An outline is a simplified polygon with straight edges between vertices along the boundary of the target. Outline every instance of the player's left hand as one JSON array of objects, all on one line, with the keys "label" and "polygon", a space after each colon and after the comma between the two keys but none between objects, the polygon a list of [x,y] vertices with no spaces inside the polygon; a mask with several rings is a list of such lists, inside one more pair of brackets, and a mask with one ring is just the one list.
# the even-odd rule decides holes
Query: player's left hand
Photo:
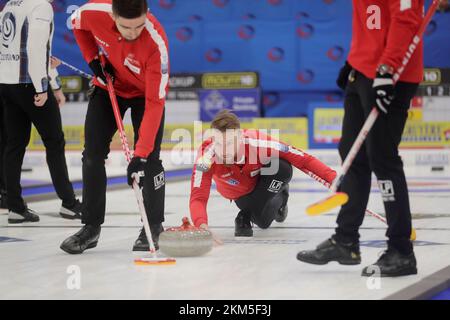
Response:
[{"label": "player's left hand", "polygon": [[380,112],[387,114],[389,110],[390,105],[394,97],[395,92],[394,87],[393,75],[389,73],[380,74],[378,71],[373,83],[373,90],[375,98],[375,105]]},{"label": "player's left hand", "polygon": [[130,162],[128,166],[127,173],[128,185],[132,186],[133,185],[133,181],[136,179],[138,183],[141,188],[143,187],[143,182],[145,174],[144,173],[145,165],[147,161],[146,159],[138,157],[134,157]]},{"label": "player's left hand", "polygon": [[63,89],[59,89],[54,91],[54,95],[60,108],[64,106],[66,102],[66,98],[62,90]]}]

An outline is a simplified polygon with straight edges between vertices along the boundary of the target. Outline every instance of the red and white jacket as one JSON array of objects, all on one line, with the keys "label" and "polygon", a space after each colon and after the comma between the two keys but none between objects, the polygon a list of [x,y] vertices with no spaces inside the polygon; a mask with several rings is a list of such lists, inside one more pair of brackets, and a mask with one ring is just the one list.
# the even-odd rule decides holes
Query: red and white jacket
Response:
[{"label": "red and white jacket", "polygon": [[[168,40],[162,26],[152,14],[148,13],[145,28],[137,40],[130,42],[123,39],[112,18],[112,0],[92,0],[80,7],[72,16],[72,21],[74,34],[85,60],[89,63],[99,55],[99,49],[103,52],[114,69],[115,77],[114,87],[119,97],[130,98],[145,97],[146,101],[144,114],[139,131],[139,137],[134,155],[145,158],[153,151],[155,140],[163,114],[169,79],[169,63]],[[94,79],[94,84],[106,90],[107,88]]]},{"label": "red and white jacket", "polygon": [[[424,17],[424,0],[353,0],[353,32],[351,48],[349,55],[348,60],[352,67],[364,74],[367,77],[373,79],[375,76],[377,68],[380,64],[386,64],[392,66],[396,71],[401,65],[404,57]],[[423,78],[423,42],[422,40],[400,78],[400,81],[415,83],[420,83]]]},{"label": "red and white jacket", "polygon": [[317,159],[301,150],[274,139],[256,130],[243,130],[242,160],[232,165],[228,165],[217,163],[213,149],[213,142],[211,138],[204,142],[199,150],[197,158],[193,170],[191,181],[190,211],[192,220],[195,226],[208,223],[207,210],[207,204],[209,197],[212,180],[216,182],[217,191],[225,198],[231,200],[235,200],[253,191],[258,181],[260,173],[262,167],[269,162],[271,158],[276,157],[287,161],[297,168],[307,173],[311,173],[321,179],[331,184],[336,176],[336,172]]}]

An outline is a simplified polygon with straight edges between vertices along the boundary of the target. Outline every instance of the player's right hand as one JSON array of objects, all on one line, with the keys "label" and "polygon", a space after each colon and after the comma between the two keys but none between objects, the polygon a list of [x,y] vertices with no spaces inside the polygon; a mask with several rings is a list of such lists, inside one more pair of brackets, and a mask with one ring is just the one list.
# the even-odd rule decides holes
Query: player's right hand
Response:
[{"label": "player's right hand", "polygon": [[108,63],[104,66],[102,66],[100,59],[96,58],[90,62],[89,65],[95,76],[100,83],[105,86],[107,85],[106,74],[110,75],[114,83],[114,71],[112,66]]},{"label": "player's right hand", "polygon": [[140,187],[143,188],[143,182],[145,174],[144,171],[147,160],[143,158],[138,157],[134,157],[130,162],[127,169],[127,179],[128,185],[133,186],[133,185],[134,180],[136,180]]},{"label": "player's right hand", "polygon": [[46,92],[43,93],[35,94],[34,101],[35,106],[39,107],[43,107],[47,101],[48,99],[48,93]]}]

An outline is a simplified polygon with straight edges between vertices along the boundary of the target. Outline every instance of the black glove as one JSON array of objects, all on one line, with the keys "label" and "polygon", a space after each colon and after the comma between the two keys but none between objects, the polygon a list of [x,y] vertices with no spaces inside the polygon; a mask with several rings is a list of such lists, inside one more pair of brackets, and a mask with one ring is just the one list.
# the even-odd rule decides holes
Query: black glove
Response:
[{"label": "black glove", "polygon": [[375,105],[380,112],[387,114],[389,110],[389,106],[394,98],[395,93],[394,86],[393,75],[389,73],[379,74],[381,73],[377,72],[376,77],[373,84],[373,90],[375,98]]},{"label": "black glove", "polygon": [[106,78],[106,74],[109,74],[114,82],[114,70],[111,64],[108,63],[103,67],[101,63],[100,59],[96,58],[90,62],[89,65],[94,74],[97,79],[101,84],[106,86],[107,82]]},{"label": "black glove", "polygon": [[134,157],[129,163],[127,171],[128,185],[132,186],[135,179],[136,178],[138,183],[141,188],[143,187],[143,182],[145,174],[144,173],[145,165],[147,161],[146,159],[138,157]]},{"label": "black glove", "polygon": [[346,87],[348,82],[350,73],[352,70],[352,68],[350,64],[346,61],[344,66],[341,68],[337,79],[336,82],[337,85],[340,89],[345,90]]}]

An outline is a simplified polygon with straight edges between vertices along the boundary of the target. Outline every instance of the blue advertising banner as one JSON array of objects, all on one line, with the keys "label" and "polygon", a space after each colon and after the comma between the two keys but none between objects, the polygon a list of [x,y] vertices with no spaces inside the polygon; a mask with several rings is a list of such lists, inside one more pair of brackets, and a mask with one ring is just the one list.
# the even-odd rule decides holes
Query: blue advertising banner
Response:
[{"label": "blue advertising banner", "polygon": [[260,109],[261,93],[260,89],[241,89],[239,90],[200,90],[199,94],[200,100],[200,120],[206,122],[212,121],[216,114],[222,110],[227,109],[235,113],[240,119],[249,119],[261,116]]}]

